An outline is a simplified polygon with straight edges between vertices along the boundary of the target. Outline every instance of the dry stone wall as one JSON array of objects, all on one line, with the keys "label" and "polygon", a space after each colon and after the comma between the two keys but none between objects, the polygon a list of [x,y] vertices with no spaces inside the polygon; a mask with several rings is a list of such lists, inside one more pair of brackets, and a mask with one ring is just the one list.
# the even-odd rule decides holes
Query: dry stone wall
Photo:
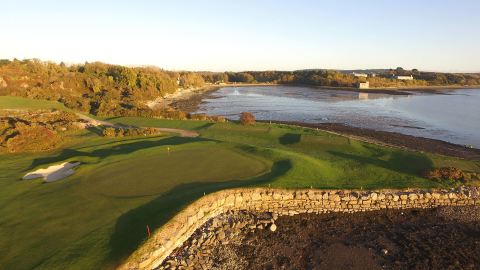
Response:
[{"label": "dry stone wall", "polygon": [[206,195],[190,205],[157,231],[122,265],[120,269],[156,269],[174,249],[181,246],[196,230],[209,220],[219,215],[232,211],[268,212],[277,215],[294,215],[302,213],[318,213],[339,212],[352,213],[362,211],[371,211],[383,209],[428,208],[443,206],[453,206],[480,205],[480,188],[474,187],[461,187],[456,189],[442,190],[386,190],[372,191],[350,190],[318,190],[314,189],[300,190],[269,189],[259,188],[238,189],[226,190]]}]

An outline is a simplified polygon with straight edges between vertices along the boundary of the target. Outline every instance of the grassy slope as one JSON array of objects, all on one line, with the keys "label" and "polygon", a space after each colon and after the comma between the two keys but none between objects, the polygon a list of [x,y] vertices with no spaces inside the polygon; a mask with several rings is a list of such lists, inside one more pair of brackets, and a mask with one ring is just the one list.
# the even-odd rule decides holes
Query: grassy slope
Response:
[{"label": "grassy slope", "polygon": [[[136,248],[145,238],[146,225],[153,229],[158,228],[180,209],[203,194],[226,188],[246,186],[341,188],[372,188],[433,187],[439,184],[418,177],[420,171],[435,166],[451,165],[470,170],[480,170],[480,161],[464,161],[453,158],[411,152],[377,146],[314,130],[274,125],[261,124],[251,127],[245,127],[230,123],[213,124],[199,121],[178,121],[132,118],[117,118],[109,120],[130,125],[172,127],[198,130],[202,135],[198,138],[163,137],[110,139],[99,137],[91,133],[82,133],[64,149],[50,153],[34,154],[0,155],[0,269],[85,269],[110,268]],[[18,181],[27,171],[66,160],[77,160],[82,162],[75,175],[55,183],[42,184],[40,180],[28,181]]]},{"label": "grassy slope", "polygon": [[52,101],[32,99],[25,98],[21,97],[9,96],[0,96],[0,109],[55,109],[68,111],[69,109],[62,104],[56,101]]}]

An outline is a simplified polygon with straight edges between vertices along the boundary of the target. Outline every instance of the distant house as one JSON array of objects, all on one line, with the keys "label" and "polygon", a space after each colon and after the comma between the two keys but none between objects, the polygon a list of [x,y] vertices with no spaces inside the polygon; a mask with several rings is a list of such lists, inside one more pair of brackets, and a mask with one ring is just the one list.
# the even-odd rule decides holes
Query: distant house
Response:
[{"label": "distant house", "polygon": [[363,77],[367,78],[368,76],[368,74],[364,73],[359,73],[353,72],[352,75],[356,77]]},{"label": "distant house", "polygon": [[412,80],[414,79],[412,75],[408,76],[394,76],[395,79],[400,80]]},{"label": "distant house", "polygon": [[369,83],[368,81],[363,83],[361,81],[358,85],[359,90],[360,89],[368,89],[369,87]]}]

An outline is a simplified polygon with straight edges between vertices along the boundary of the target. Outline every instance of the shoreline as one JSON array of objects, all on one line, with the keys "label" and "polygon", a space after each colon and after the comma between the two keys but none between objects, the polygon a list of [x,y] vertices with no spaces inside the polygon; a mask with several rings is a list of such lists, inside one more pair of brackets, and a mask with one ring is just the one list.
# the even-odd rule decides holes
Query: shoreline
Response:
[{"label": "shoreline", "polygon": [[[359,140],[380,145],[405,149],[414,151],[431,153],[471,160],[480,159],[480,149],[474,148],[469,148],[463,145],[455,144],[442,140],[404,134],[397,132],[383,131],[365,128],[355,127],[339,123],[309,123],[297,121],[263,120],[257,120],[257,122],[283,124],[318,129]],[[232,84],[223,86],[211,86],[203,90],[199,89],[189,96],[185,98],[172,101],[169,105],[176,109],[190,113],[195,112],[205,98],[209,98],[212,93],[223,87],[243,87],[266,86],[277,86],[281,84]],[[396,90],[377,90],[365,91],[365,89],[348,89],[351,91],[372,93],[381,93],[388,92],[387,94],[397,95],[412,94]],[[437,88],[433,89],[419,88],[415,90],[418,91],[440,94],[440,92],[448,88],[439,89]],[[344,88],[333,88],[336,89],[349,90]],[[294,85],[297,87],[304,87],[299,85]],[[456,88],[459,89],[469,89],[467,88]],[[329,89],[323,87],[320,89]]]},{"label": "shoreline", "polygon": [[[286,215],[278,217],[266,213],[238,212],[227,215],[221,215],[203,225],[180,247],[173,251],[162,266],[166,269],[170,266],[187,265],[207,269],[265,269],[398,269],[442,269],[447,265],[458,263],[468,269],[473,269],[478,263],[477,258],[480,254],[476,244],[480,238],[480,206],[447,207],[424,209],[381,210],[373,212],[363,212],[350,214],[340,213]],[[218,236],[212,236],[211,240],[205,241],[204,234],[215,235],[209,232],[218,232]],[[451,239],[463,239],[460,241],[447,242]]]},{"label": "shoreline", "polygon": [[324,86],[308,84],[293,83],[293,84],[267,83],[234,83],[236,84],[214,85],[210,86],[221,88],[226,87],[244,87],[267,86],[280,86],[303,87],[307,87],[319,89],[334,90],[340,90],[360,92],[367,92],[372,91],[373,93],[381,91],[387,91],[386,93],[396,92],[401,91],[417,91],[434,92],[446,90],[478,89],[480,89],[480,85],[444,85],[434,86],[436,85],[428,86],[417,86],[395,87],[376,87],[361,89],[356,87],[336,86]]},{"label": "shoreline", "polygon": [[451,90],[473,89],[480,88],[480,86],[433,86],[411,87],[377,88],[362,89],[350,87],[339,87],[319,86],[304,84],[284,84],[262,83],[243,84],[239,83],[237,84],[211,85],[189,90],[183,90],[183,93],[174,94],[174,96],[163,98],[160,103],[164,107],[171,107],[175,109],[189,113],[191,113],[197,110],[203,99],[209,97],[210,94],[222,88],[243,87],[268,87],[277,86],[300,87],[306,87],[321,90],[337,90],[354,92],[359,93],[385,94],[392,95],[410,95],[415,94],[412,92],[421,93],[429,93],[440,94],[444,91]]},{"label": "shoreline", "polygon": [[394,147],[420,152],[424,152],[449,156],[470,160],[476,160],[480,159],[480,149],[474,148],[468,148],[464,146],[440,140],[403,134],[397,132],[379,131],[370,129],[354,127],[338,123],[309,123],[289,121],[278,121],[260,120],[257,122],[268,123],[283,124],[308,128],[317,129],[328,132],[367,142],[385,146]]}]

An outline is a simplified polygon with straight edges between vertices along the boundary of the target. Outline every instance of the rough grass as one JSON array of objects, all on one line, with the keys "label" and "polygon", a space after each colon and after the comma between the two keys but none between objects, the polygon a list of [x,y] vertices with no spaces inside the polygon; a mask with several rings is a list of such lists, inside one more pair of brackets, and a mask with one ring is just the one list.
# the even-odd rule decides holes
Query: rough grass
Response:
[{"label": "rough grass", "polygon": [[[462,169],[480,171],[480,161],[469,161],[378,146],[319,131],[277,125],[261,124],[247,127],[232,123],[212,123],[197,121],[177,121],[136,118],[117,118],[108,120],[130,125],[195,129],[202,135],[197,138],[163,137],[137,138],[103,138],[91,133],[84,133],[64,149],[50,153],[38,154],[0,154],[0,269],[84,269],[113,268],[145,240],[147,224],[153,230],[161,226],[182,208],[204,194],[227,188],[247,186],[266,186],[288,188],[308,187],[321,188],[362,188],[366,189],[389,188],[437,187],[442,185],[420,177],[422,171],[433,167],[453,165]],[[64,161],[78,161],[82,162],[75,175],[54,183],[42,184],[41,180],[27,181],[19,180],[26,172]]]}]

